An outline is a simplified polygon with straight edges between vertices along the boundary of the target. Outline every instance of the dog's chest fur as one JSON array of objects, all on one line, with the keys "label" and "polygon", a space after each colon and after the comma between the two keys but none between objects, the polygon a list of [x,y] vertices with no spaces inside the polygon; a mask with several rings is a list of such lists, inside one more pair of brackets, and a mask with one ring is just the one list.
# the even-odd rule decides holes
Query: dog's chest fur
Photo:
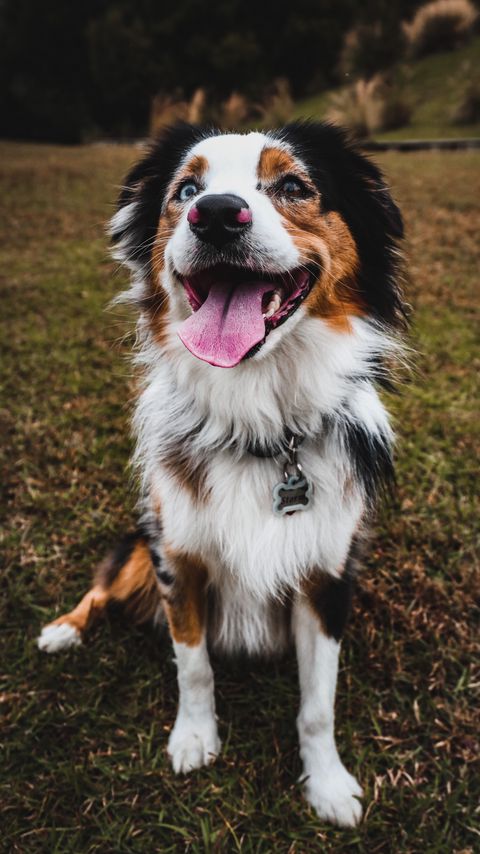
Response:
[{"label": "dog's chest fur", "polygon": [[[136,460],[142,471],[145,494],[155,497],[161,508],[164,541],[176,551],[198,555],[207,563],[216,597],[222,599],[222,625],[216,628],[222,644],[257,647],[260,633],[263,648],[277,644],[279,628],[270,618],[271,602],[299,587],[306,574],[317,566],[335,576],[341,572],[353,533],[360,526],[365,505],[352,473],[350,461],[336,433],[324,431],[325,419],[342,418],[346,411],[371,434],[391,435],[386,414],[368,377],[370,359],[380,346],[379,333],[360,320],[350,336],[331,332],[318,320],[304,320],[300,331],[295,324],[272,356],[267,350],[260,361],[244,363],[236,372],[213,368],[191,358],[176,340],[173,327],[168,349],[170,358],[159,358],[146,341],[140,360],[147,365],[145,389],[138,403],[135,424],[138,440]],[[252,442],[267,446],[282,434],[287,425],[306,435],[298,456],[315,492],[310,507],[289,517],[277,517],[272,510],[272,489],[282,478],[282,458],[258,458],[245,449]]]}]

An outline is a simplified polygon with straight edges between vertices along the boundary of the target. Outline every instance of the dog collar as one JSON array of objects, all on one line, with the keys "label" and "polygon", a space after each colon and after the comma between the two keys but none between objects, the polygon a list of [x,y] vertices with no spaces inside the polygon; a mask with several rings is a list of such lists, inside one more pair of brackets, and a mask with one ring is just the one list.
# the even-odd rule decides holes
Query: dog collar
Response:
[{"label": "dog collar", "polygon": [[292,515],[296,512],[308,509],[311,503],[313,492],[313,486],[303,473],[302,467],[298,460],[298,449],[306,437],[301,434],[297,434],[285,427],[283,438],[277,443],[265,446],[257,443],[248,446],[246,451],[259,458],[268,458],[281,457],[281,462],[283,474],[283,479],[273,487],[272,493],[274,514],[278,516]]},{"label": "dog collar", "polygon": [[272,490],[274,514],[278,516],[292,515],[296,512],[306,510],[310,507],[313,493],[313,485],[305,476],[301,465],[298,460],[298,447],[305,437],[292,434],[283,455],[283,480],[276,484]]},{"label": "dog collar", "polygon": [[247,452],[256,457],[261,458],[273,458],[281,455],[285,455],[291,441],[294,439],[297,447],[304,441],[304,435],[300,434],[296,434],[288,428],[285,428],[282,438],[272,444],[263,445],[257,442],[251,443],[246,448]]}]

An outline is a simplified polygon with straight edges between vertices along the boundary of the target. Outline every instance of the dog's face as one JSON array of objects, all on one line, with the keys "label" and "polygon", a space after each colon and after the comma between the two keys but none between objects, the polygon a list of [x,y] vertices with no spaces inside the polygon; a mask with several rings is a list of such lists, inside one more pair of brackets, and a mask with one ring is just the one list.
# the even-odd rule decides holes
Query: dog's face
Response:
[{"label": "dog's face", "polygon": [[346,335],[350,332],[352,316],[370,316],[390,324],[397,322],[402,309],[397,291],[397,241],[402,237],[402,221],[377,168],[353,148],[339,129],[320,124],[294,124],[274,133],[226,134],[183,125],[166,132],[143,161],[129,175],[111,226],[119,257],[143,275],[143,307],[150,313],[152,332],[160,343],[173,323],[180,338],[192,355],[218,367],[232,367],[262,352],[265,342],[273,345],[306,315],[313,315]]}]

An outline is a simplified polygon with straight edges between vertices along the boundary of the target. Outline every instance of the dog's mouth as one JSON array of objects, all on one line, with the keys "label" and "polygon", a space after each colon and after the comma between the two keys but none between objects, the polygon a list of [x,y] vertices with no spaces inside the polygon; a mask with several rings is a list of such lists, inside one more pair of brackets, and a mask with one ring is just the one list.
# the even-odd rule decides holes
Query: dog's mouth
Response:
[{"label": "dog's mouth", "polygon": [[297,309],[312,287],[315,271],[303,268],[273,275],[225,265],[218,265],[189,276],[180,278],[193,311],[192,315],[181,324],[178,334],[187,349],[198,358],[218,367],[233,367],[241,361],[257,352],[270,332],[288,319]]}]

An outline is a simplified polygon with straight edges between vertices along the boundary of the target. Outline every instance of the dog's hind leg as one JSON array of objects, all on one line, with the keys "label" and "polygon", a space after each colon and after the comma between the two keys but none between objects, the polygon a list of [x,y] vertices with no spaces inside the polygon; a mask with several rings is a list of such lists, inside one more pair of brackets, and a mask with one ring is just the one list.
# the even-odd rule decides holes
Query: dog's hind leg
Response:
[{"label": "dog's hind leg", "polygon": [[58,618],[43,628],[37,641],[39,649],[51,653],[63,650],[80,644],[86,631],[103,616],[108,605],[114,602],[123,603],[134,622],[145,622],[156,618],[157,614],[162,613],[159,588],[151,555],[147,541],[140,532],[126,536],[99,566],[95,573],[94,584],[74,609]]}]

